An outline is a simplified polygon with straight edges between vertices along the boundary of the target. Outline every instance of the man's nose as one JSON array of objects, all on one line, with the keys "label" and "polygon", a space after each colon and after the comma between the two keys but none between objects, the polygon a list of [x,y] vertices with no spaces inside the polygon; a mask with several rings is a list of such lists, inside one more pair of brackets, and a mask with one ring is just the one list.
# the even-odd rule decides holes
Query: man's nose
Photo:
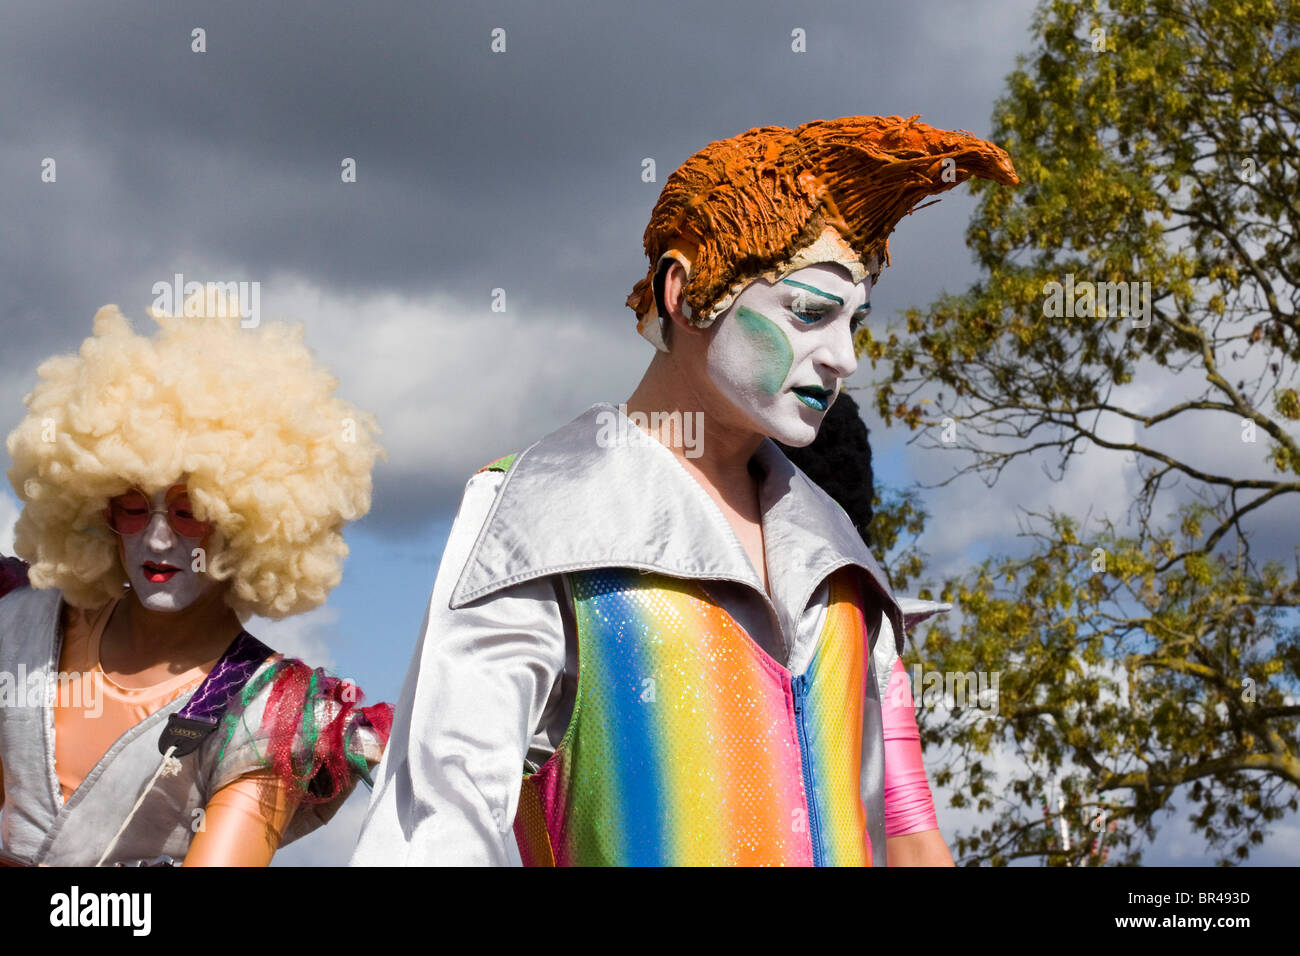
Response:
[{"label": "man's nose", "polygon": [[836,331],[834,337],[822,347],[819,357],[828,370],[841,380],[850,377],[856,370],[858,362],[853,343],[853,332],[848,322],[843,322]]}]

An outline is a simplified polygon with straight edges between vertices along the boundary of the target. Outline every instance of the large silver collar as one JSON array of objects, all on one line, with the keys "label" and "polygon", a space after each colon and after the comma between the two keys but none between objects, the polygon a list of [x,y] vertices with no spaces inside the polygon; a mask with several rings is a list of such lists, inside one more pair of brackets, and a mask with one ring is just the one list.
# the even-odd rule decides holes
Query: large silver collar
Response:
[{"label": "large silver collar", "polygon": [[[599,404],[522,452],[511,465],[451,597],[450,606],[457,609],[500,589],[543,576],[602,567],[637,568],[683,578],[728,580],[747,585],[767,597],[742,545],[713,501],[666,447],[647,437],[613,405]],[[790,635],[817,586],[834,571],[849,564],[861,567],[880,596],[900,645],[904,631],[902,614],[881,569],[841,508],[783,455],[773,442],[765,439],[755,456],[765,475],[759,487],[771,596],[783,630]],[[631,437],[630,441],[610,441],[611,434]]]}]

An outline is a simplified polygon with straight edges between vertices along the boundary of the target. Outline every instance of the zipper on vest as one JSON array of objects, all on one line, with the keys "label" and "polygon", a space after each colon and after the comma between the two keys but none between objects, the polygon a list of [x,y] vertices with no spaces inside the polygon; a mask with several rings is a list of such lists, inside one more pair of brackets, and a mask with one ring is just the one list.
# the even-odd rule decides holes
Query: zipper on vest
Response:
[{"label": "zipper on vest", "polygon": [[818,812],[813,773],[810,757],[806,719],[807,691],[808,683],[806,675],[800,675],[793,678],[792,684],[794,705],[800,750],[801,766],[809,815],[808,824],[810,833],[814,867],[824,865]]}]

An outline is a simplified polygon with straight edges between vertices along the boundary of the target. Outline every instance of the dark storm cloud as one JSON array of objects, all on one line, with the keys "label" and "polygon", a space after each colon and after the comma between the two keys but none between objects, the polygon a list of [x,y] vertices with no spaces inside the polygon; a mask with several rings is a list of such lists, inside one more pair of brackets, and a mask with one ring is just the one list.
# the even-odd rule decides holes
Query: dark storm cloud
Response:
[{"label": "dark storm cloud", "polygon": [[[575,311],[629,331],[632,318],[622,301],[645,267],[640,235],[659,189],[671,170],[703,144],[757,126],[860,113],[922,113],[928,122],[987,134],[991,106],[1026,39],[1031,4],[742,3],[214,4],[8,4],[0,37],[0,321],[6,344],[0,364],[0,428],[12,428],[40,357],[78,344],[96,307],[111,300],[138,317],[151,299],[151,285],[172,276],[263,280],[275,273],[295,274],[339,294],[441,293],[487,306],[489,289],[503,286],[540,313]],[[882,311],[927,301],[941,285],[956,289],[973,274],[961,238],[971,205],[961,189],[899,227],[893,268],[873,302]],[[58,162],[58,184],[40,183],[39,164],[48,155]],[[340,183],[342,158],[357,159],[358,183]],[[794,28],[807,30],[807,54],[790,52]],[[193,27],[206,29],[207,53],[189,49]],[[491,30],[506,29],[506,53],[490,52]],[[640,181],[645,156],[657,161],[657,183]]]}]

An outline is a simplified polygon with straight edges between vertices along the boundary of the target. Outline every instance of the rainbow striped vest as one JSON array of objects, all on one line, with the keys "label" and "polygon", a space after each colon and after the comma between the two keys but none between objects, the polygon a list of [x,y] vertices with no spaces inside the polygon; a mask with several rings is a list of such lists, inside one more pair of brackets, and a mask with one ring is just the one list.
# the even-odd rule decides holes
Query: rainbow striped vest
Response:
[{"label": "rainbow striped vest", "polygon": [[864,692],[869,651],[860,584],[853,568],[842,568],[831,577],[829,609],[817,649],[805,673],[795,677],[770,657],[696,583],[659,574],[614,568],[570,574],[577,623],[579,676],[572,719],[553,756],[522,784],[514,831],[525,865],[872,865],[860,784]]}]

